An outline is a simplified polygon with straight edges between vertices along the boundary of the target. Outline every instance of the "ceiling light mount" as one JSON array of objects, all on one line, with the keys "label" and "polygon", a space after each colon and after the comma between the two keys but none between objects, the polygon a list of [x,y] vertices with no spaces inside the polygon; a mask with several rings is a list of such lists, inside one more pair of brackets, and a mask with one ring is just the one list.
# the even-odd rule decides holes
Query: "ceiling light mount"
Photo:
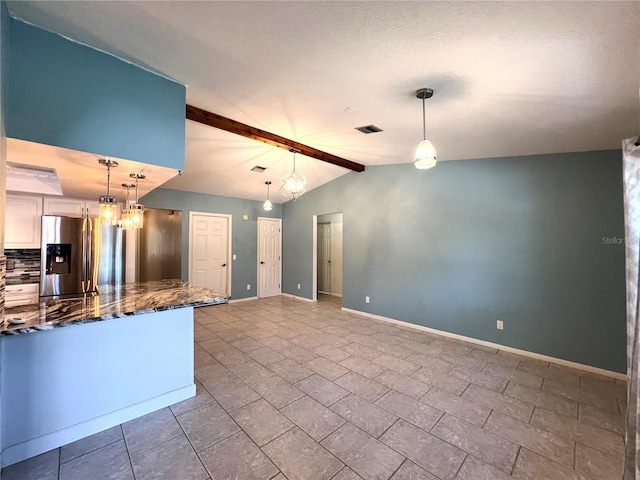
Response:
[{"label": "ceiling light mount", "polygon": [[432,88],[421,88],[416,91],[416,97],[422,100],[423,126],[423,141],[420,142],[416,151],[414,164],[417,169],[429,169],[435,166],[437,162],[437,160],[435,149],[432,143],[426,139],[426,128],[425,105],[425,100],[432,97],[434,92]]}]

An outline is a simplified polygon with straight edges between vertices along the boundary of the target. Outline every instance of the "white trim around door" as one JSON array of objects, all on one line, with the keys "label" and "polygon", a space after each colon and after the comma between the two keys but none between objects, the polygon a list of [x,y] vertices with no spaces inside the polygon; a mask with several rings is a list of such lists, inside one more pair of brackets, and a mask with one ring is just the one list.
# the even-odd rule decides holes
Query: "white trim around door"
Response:
[{"label": "white trim around door", "polygon": [[194,231],[194,217],[214,217],[227,219],[227,246],[225,266],[226,270],[226,292],[220,292],[231,296],[232,263],[231,261],[232,255],[232,215],[206,212],[199,212],[189,211],[189,254],[188,263],[189,281],[194,282],[193,261],[193,257],[194,247],[193,243]]},{"label": "white trim around door", "polygon": [[[272,296],[281,295],[282,291],[282,219],[278,218],[262,217],[257,217],[257,265],[256,290],[258,298],[264,298]],[[263,241],[263,226],[270,224],[277,224],[278,233],[277,245],[275,245],[275,251],[269,252],[270,245],[265,241]],[[277,264],[270,267],[275,267],[275,278],[269,283],[273,284],[271,288],[267,288],[264,284],[263,274],[267,273],[262,271],[261,265],[265,265],[264,262]],[[277,287],[275,287],[275,282],[277,282]],[[270,266],[266,264],[267,269]]]}]

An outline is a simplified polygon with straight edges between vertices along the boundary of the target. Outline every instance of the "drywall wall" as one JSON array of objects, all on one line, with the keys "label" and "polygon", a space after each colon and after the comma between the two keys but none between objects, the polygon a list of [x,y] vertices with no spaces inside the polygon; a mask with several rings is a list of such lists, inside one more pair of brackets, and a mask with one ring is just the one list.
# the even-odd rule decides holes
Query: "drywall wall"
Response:
[{"label": "drywall wall", "polygon": [[112,56],[12,18],[10,24],[10,46],[8,57],[8,73],[5,77],[7,93],[6,128],[8,137],[98,154],[180,169],[184,169],[186,90],[184,86]]},{"label": "drywall wall", "polygon": [[[182,210],[182,279],[188,279],[189,244],[189,211],[232,215],[232,253],[236,255],[236,260],[232,260],[232,271],[231,294],[233,299],[249,298],[257,296],[257,238],[258,232],[257,217],[281,218],[282,208],[280,204],[273,204],[273,210],[269,212],[264,211],[262,207],[263,203],[259,201],[187,192],[159,188],[142,197],[141,202],[147,207]],[[248,216],[247,220],[242,219],[244,215]],[[247,284],[251,287],[248,291]]]},{"label": "drywall wall", "polygon": [[[619,372],[625,372],[625,291],[621,151],[605,151],[524,157],[441,162],[433,170],[417,171],[412,164],[370,167],[363,173],[350,173],[283,205],[283,292],[312,298],[312,215],[343,211],[344,233],[343,306],[428,327]],[[497,319],[504,321],[504,331],[496,330]]]}]

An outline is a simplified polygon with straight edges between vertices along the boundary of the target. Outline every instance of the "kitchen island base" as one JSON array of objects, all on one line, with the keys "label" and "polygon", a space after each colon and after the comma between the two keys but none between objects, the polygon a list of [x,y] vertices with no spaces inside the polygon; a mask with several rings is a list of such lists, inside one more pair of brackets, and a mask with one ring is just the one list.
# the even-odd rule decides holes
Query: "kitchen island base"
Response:
[{"label": "kitchen island base", "polygon": [[1,438],[2,445],[1,464],[7,466],[189,398],[195,395],[193,337],[194,307],[185,307],[57,328],[30,334],[0,336],[0,356],[2,368],[0,372]]}]

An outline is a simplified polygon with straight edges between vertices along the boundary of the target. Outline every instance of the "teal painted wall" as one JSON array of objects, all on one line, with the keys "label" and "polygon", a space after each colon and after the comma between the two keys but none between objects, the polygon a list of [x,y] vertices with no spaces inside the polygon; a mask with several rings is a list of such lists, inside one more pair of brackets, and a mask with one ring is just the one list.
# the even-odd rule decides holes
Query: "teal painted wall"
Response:
[{"label": "teal painted wall", "polygon": [[184,86],[109,55],[12,18],[10,32],[11,46],[8,57],[6,130],[9,137],[98,154],[180,169],[184,169],[186,90]]},{"label": "teal painted wall", "polygon": [[[603,151],[539,156],[443,162],[430,171],[418,171],[410,164],[367,168],[364,173],[350,173],[283,206],[283,292],[311,298],[312,263],[312,215],[334,212],[344,213],[344,278],[343,306],[462,335],[619,372],[625,372],[625,293],[624,238],[621,151]],[[496,319],[504,320],[505,331],[496,330]],[[371,304],[365,304],[365,295],[371,296]]]},{"label": "teal painted wall", "polygon": [[[233,299],[239,299],[257,296],[257,217],[282,218],[282,205],[273,203],[273,211],[265,212],[262,208],[262,202],[244,199],[187,192],[159,188],[142,197],[141,201],[146,207],[182,210],[183,225],[182,232],[182,279],[188,279],[189,231],[189,211],[232,215],[232,253],[238,257],[235,261],[231,260],[232,264],[232,277],[231,294]],[[243,220],[244,214],[248,215],[248,220]],[[247,284],[251,284],[251,290],[246,289]]]}]

